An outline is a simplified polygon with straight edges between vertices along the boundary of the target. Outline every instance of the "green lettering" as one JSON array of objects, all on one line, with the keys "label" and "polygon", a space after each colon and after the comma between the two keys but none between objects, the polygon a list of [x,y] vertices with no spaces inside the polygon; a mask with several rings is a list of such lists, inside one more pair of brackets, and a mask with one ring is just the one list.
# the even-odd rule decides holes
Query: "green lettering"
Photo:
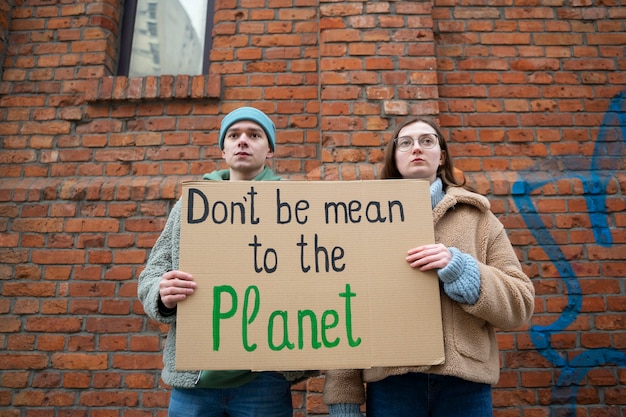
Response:
[{"label": "green lettering", "polygon": [[[218,352],[220,344],[220,320],[233,317],[237,308],[237,295],[233,287],[226,285],[222,286],[218,286],[214,287],[213,296],[213,312],[212,316],[213,328],[213,350]],[[231,303],[231,307],[228,311],[224,312],[221,311],[221,293],[226,293],[230,294],[232,302]]]},{"label": "green lettering", "polygon": [[361,338],[353,339],[352,332],[351,302],[350,299],[358,294],[351,292],[349,284],[346,284],[346,290],[344,293],[340,293],[339,296],[345,298],[346,322],[346,327],[348,342],[351,347],[355,347],[361,344]]},{"label": "green lettering", "polygon": [[318,349],[322,346],[318,339],[317,330],[317,323],[316,316],[314,312],[310,310],[298,310],[298,319],[299,339],[298,348],[303,350],[304,346],[304,318],[309,317],[311,325],[311,343],[313,349]]},{"label": "green lettering", "polygon": [[[269,318],[268,331],[268,343],[271,350],[278,351],[287,348],[291,350],[296,346],[288,340],[288,330],[287,323],[288,311],[282,311],[278,310],[271,313]],[[283,322],[283,339],[282,343],[278,346],[275,345],[273,341],[274,327],[274,321],[276,317],[281,317]]]},{"label": "green lettering", "polygon": [[[326,337],[326,330],[331,329],[336,327],[339,321],[339,317],[338,313],[334,310],[327,310],[322,314],[321,325],[321,335],[323,343],[325,347],[330,348],[334,347],[338,345],[340,340],[337,336],[333,341],[329,341]],[[327,324],[327,317],[332,316],[333,320],[331,323]]]},{"label": "green lettering", "polygon": [[[257,316],[260,308],[260,294],[257,286],[249,286],[246,290],[244,298],[243,310],[242,325],[242,335],[244,348],[249,352],[256,350],[257,344],[255,343],[249,346],[248,339],[248,325],[251,325]],[[254,303],[252,312],[248,319],[248,307],[250,295],[251,292],[254,292]]]}]

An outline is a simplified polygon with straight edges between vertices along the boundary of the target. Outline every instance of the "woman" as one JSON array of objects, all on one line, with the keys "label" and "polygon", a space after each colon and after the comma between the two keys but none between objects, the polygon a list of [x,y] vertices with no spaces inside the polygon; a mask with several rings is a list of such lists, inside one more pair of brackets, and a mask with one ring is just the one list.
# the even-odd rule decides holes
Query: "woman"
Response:
[{"label": "woman", "polygon": [[[523,272],[503,226],[493,214],[486,198],[463,188],[465,182],[455,178],[452,160],[440,128],[429,118],[417,117],[408,120],[398,127],[387,147],[381,178],[386,179],[423,179],[429,181],[436,243],[409,249],[406,258],[411,267],[424,271],[436,269],[441,286],[441,305],[444,339],[445,362],[441,365],[412,367],[376,368],[364,370],[333,370],[327,372],[323,400],[328,404],[331,417],[361,417],[360,404],[366,403],[367,417],[403,417],[420,416],[443,417],[483,417],[492,415],[491,385],[497,382],[499,375],[499,359],[495,328],[509,330],[522,326],[530,319],[534,306],[534,289],[529,279]],[[367,401],[363,384],[367,382]]]}]

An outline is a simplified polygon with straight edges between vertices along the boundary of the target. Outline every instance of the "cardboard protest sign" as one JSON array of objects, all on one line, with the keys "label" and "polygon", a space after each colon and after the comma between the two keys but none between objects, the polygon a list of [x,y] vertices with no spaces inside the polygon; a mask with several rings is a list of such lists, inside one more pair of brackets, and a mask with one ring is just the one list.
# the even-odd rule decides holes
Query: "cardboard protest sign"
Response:
[{"label": "cardboard protest sign", "polygon": [[438,278],[434,271],[424,273],[410,267],[405,260],[407,249],[434,242],[432,215],[428,182],[419,180],[335,182],[246,181],[234,182],[191,181],[183,184],[180,269],[193,275],[198,284],[196,292],[178,306],[176,368],[182,370],[285,370],[363,368],[379,366],[428,365],[443,363],[444,358]]}]

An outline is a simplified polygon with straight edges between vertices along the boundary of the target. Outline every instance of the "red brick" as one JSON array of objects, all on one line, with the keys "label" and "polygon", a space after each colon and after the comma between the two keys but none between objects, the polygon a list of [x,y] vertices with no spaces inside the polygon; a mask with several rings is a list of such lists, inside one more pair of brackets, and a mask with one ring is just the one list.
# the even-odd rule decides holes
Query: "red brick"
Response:
[{"label": "red brick", "polygon": [[[492,210],[504,223],[537,293],[533,326],[551,325],[563,314],[572,296],[563,281],[563,265],[553,259],[555,251],[562,254],[581,288],[582,308],[567,330],[550,333],[549,345],[570,359],[594,349],[625,349],[623,314],[625,309],[619,281],[624,275],[623,245],[626,240],[623,191],[626,185],[619,149],[609,148],[601,168],[615,177],[604,191],[612,244],[597,243],[581,180],[589,171],[565,171],[577,157],[582,167],[597,149],[595,141],[612,98],[623,91],[623,14],[613,1],[599,5],[579,0],[565,7],[524,7],[515,3],[493,9],[449,2],[401,2],[325,3],[251,0],[238,5],[218,1],[209,75],[146,77],[135,80],[114,76],[121,11],[117,1],[76,4],[25,4],[11,9],[0,0],[0,10],[11,10],[11,25],[0,17],[0,35],[9,40],[0,52],[5,58],[0,93],[0,131],[4,151],[0,157],[0,198],[21,211],[2,213],[0,246],[2,299],[0,307],[11,331],[0,339],[7,348],[46,354],[40,372],[24,371],[13,392],[0,391],[0,405],[29,408],[28,415],[50,415],[46,408],[77,417],[165,417],[170,390],[158,378],[163,359],[160,350],[168,327],[146,318],[137,299],[137,278],[179,192],[182,180],[225,166],[215,145],[220,118],[231,109],[252,101],[271,114],[278,127],[279,150],[270,165],[290,180],[375,179],[381,167],[383,147],[401,116],[431,113],[441,121],[457,165],[473,185],[492,200]],[[496,417],[546,417],[555,397],[547,375],[559,378],[559,367],[545,361],[526,328],[517,332],[499,332],[504,370],[494,393]],[[577,412],[588,417],[618,415],[626,374],[612,364],[590,369],[576,399]],[[510,197],[513,182],[543,176],[548,182],[530,196],[557,247],[545,247],[526,224],[526,214]],[[53,353],[68,352],[107,352],[106,361],[122,365],[111,370],[69,372],[48,364]],[[296,417],[326,414],[318,384],[300,384],[292,391]],[[82,399],[93,407],[76,410],[75,388],[88,392],[96,386],[104,388],[104,398],[88,395]],[[32,388],[20,396],[25,380],[55,388],[44,395]],[[67,319],[85,319],[78,333],[66,336]],[[11,328],[22,321],[28,330]],[[110,352],[125,354],[114,360]],[[3,387],[9,376],[0,374]]]},{"label": "red brick", "polygon": [[15,354],[4,352],[6,353],[0,353],[0,369],[19,369],[23,370],[40,369],[44,369],[47,365],[48,359],[46,355],[42,354],[21,354],[15,353]]}]

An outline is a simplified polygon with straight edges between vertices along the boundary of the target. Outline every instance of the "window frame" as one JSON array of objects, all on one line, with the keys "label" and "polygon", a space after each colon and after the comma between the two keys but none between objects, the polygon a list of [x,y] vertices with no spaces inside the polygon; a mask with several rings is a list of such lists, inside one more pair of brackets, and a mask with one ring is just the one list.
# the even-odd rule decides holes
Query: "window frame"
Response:
[{"label": "window frame", "polygon": [[[121,24],[119,48],[119,56],[116,76],[128,76],[130,68],[136,14],[138,0],[124,0],[123,16]],[[207,0],[207,15],[205,21],[205,34],[203,52],[202,70],[200,74],[205,75],[209,73],[209,59],[213,41],[212,35],[215,6],[215,0]],[[195,74],[186,74],[189,75],[197,75]]]}]

